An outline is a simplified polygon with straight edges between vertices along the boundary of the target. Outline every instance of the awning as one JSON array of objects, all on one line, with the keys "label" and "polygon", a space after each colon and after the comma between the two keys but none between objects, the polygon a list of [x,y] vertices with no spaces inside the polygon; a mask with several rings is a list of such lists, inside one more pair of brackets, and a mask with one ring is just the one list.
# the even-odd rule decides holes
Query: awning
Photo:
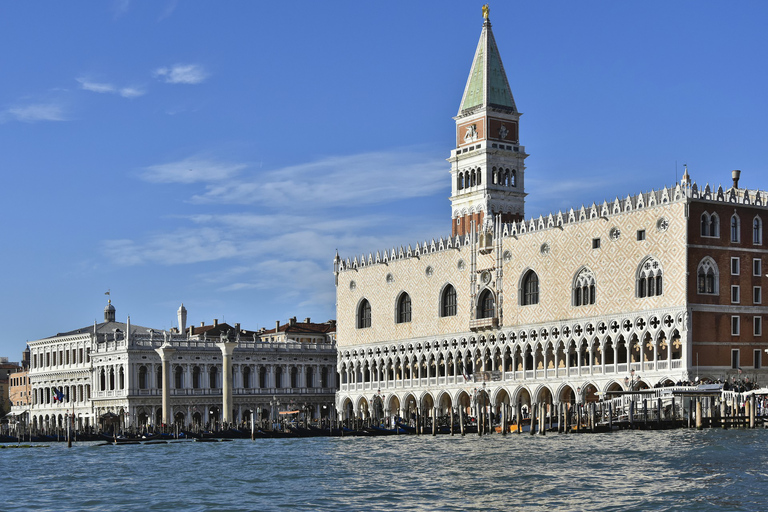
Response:
[{"label": "awning", "polygon": [[301,411],[297,410],[293,410],[295,411],[285,411],[279,412],[280,415],[295,414],[297,414]]}]

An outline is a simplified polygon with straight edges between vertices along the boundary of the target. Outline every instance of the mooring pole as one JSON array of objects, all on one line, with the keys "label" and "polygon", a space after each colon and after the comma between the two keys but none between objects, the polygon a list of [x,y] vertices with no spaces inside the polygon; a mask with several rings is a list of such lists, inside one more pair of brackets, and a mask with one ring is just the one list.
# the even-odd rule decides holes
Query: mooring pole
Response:
[{"label": "mooring pole", "polygon": [[450,410],[450,435],[453,436],[454,436],[454,418],[453,407],[451,407]]},{"label": "mooring pole", "polygon": [[697,430],[701,430],[703,424],[701,416],[702,412],[701,402],[701,398],[697,396],[696,403],[696,428]]}]

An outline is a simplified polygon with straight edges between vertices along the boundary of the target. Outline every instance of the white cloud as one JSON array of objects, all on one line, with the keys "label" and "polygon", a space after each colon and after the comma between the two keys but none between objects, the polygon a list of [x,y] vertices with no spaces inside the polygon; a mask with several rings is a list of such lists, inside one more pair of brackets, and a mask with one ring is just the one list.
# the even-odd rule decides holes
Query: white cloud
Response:
[{"label": "white cloud", "polygon": [[241,163],[218,162],[214,160],[193,156],[180,161],[150,166],[141,174],[141,178],[146,181],[156,183],[177,183],[188,184],[198,182],[215,182],[232,178],[248,166]]},{"label": "white cloud", "polygon": [[76,79],[81,84],[81,89],[93,92],[105,94],[116,94],[126,98],[133,98],[141,96],[145,94],[145,91],[137,87],[118,87],[112,84],[91,81],[86,78],[81,77]]},{"label": "white cloud", "polygon": [[323,158],[315,162],[278,169],[249,179],[225,180],[207,186],[205,193],[193,196],[192,201],[199,203],[250,204],[257,202],[278,206],[282,205],[294,208],[304,205],[322,206],[371,204],[432,195],[448,186],[446,165],[442,158],[436,158],[431,155],[404,151],[374,152],[354,155]]},{"label": "white cloud", "polygon": [[153,74],[166,83],[175,84],[197,84],[203,82],[209,76],[202,66],[195,64],[177,64],[170,67],[162,67],[157,69]]},{"label": "white cloud", "polygon": [[51,121],[65,121],[66,117],[62,106],[54,103],[39,103],[35,104],[29,104],[21,106],[17,106],[9,108],[3,113],[2,118],[9,118],[24,122]]}]

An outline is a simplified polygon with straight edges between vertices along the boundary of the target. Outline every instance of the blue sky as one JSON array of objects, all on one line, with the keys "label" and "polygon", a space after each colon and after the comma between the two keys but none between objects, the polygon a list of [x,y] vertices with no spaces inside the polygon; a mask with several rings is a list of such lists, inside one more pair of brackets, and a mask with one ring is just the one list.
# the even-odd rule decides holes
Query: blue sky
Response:
[{"label": "blue sky", "polygon": [[[5,193],[0,208],[3,232],[0,354],[18,360],[25,342],[100,321],[109,289],[120,320],[161,329],[175,326],[176,308],[184,301],[191,323],[225,321],[253,329],[295,316],[321,322],[335,317],[332,259],[337,248],[344,257],[443,236],[450,232],[448,156],[454,142],[454,121],[482,25],[481,2],[190,2],[125,0],[108,2],[3,2],[0,6],[0,165]],[[527,150],[526,213],[529,217],[673,184],[686,163],[696,182],[728,185],[731,169],[742,169],[742,186],[766,188],[767,50],[765,2],[587,2],[522,0],[490,3],[493,29],[522,120],[519,137]]]}]

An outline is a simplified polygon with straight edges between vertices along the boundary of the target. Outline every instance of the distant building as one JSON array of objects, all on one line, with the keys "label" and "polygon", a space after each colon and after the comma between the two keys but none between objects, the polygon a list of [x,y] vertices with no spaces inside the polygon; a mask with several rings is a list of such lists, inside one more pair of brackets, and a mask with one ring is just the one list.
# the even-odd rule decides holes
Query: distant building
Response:
[{"label": "distant building", "polygon": [[11,411],[10,388],[10,376],[20,370],[21,366],[16,362],[9,362],[8,357],[0,357],[0,418]]},{"label": "distant building", "polygon": [[210,325],[186,328],[186,308],[179,307],[179,327],[168,332],[115,321],[115,307],[110,302],[104,310],[104,322],[28,343],[31,361],[29,379],[31,395],[30,416],[33,428],[50,429],[65,425],[66,414],[73,414],[79,428],[97,424],[107,418],[124,428],[177,423],[184,426],[243,422],[255,418],[270,419],[280,411],[299,410],[310,419],[330,415],[337,384],[336,373],[335,322],[318,323],[292,321],[273,330],[248,331],[216,320]]},{"label": "distant building", "polygon": [[486,18],[457,115],[455,147],[450,151],[451,225],[450,236],[351,257],[335,257],[340,387],[336,402],[345,417],[447,415],[451,409],[474,413],[478,404],[509,405],[538,403],[555,404],[596,400],[601,393],[687,381],[749,377],[767,383],[761,355],[768,346],[763,324],[768,315],[768,301],[762,297],[768,254],[763,221],[768,221],[768,191],[740,186],[740,171],[733,171],[731,187],[696,185],[686,171],[679,183],[630,196],[620,190],[621,198],[524,219],[526,157],[518,112],[489,22]]}]

